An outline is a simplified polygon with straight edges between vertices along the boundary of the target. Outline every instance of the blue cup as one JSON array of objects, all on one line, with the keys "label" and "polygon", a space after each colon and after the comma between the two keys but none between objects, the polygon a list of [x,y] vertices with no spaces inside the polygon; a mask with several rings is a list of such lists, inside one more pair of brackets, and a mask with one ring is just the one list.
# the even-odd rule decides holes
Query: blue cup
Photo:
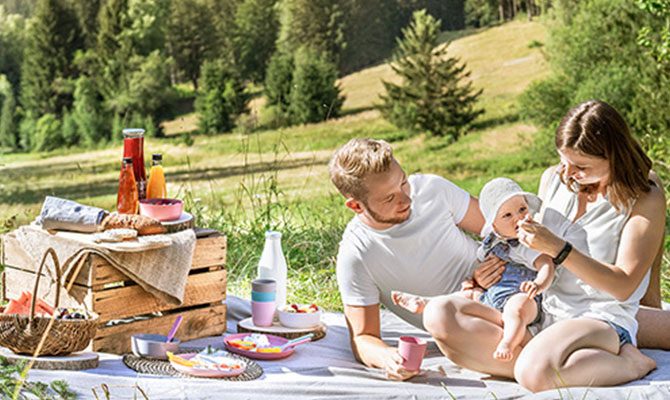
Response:
[{"label": "blue cup", "polygon": [[261,302],[274,302],[276,299],[276,291],[268,292],[260,292],[252,291],[251,294],[252,301]]}]

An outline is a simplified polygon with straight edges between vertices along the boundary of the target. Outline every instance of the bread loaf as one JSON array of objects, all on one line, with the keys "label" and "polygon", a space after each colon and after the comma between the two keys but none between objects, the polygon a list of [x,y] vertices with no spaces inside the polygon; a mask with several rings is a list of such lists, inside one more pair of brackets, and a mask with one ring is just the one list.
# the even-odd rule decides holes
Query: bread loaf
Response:
[{"label": "bread loaf", "polygon": [[166,233],[166,228],[156,219],[141,215],[133,214],[109,214],[103,219],[102,226],[102,231],[121,228],[133,229],[137,231],[138,235],[149,235]]}]

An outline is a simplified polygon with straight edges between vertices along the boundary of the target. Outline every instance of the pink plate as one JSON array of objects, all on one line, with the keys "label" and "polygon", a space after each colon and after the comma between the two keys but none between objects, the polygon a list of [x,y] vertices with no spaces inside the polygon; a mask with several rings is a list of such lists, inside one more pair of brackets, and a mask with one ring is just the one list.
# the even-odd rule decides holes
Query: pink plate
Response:
[{"label": "pink plate", "polygon": [[[201,367],[189,367],[170,361],[171,365],[178,371],[190,375],[200,377],[208,377],[212,378],[236,376],[242,374],[246,368],[246,363],[238,369],[230,370]],[[188,353],[186,354],[179,354],[178,356],[187,360],[188,360],[195,356],[198,353]]]},{"label": "pink plate", "polygon": [[[278,353],[265,353],[241,349],[230,345],[229,341],[236,340],[242,340],[247,336],[252,335],[249,333],[242,333],[238,334],[233,334],[224,338],[224,344],[227,350],[253,359],[272,360],[279,359],[287,357],[293,353],[294,347],[292,346],[287,348],[283,351]],[[264,334],[266,335],[271,346],[280,346],[288,342],[290,340],[281,337],[269,334]]]}]

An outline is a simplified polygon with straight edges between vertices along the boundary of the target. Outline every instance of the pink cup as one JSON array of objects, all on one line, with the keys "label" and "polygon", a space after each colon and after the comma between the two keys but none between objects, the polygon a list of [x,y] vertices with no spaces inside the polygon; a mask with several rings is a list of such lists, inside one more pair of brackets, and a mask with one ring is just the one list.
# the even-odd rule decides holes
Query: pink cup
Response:
[{"label": "pink cup", "polygon": [[403,336],[399,338],[398,351],[405,361],[403,363],[403,367],[408,370],[416,370],[420,369],[424,355],[426,350],[427,342],[423,339],[412,336]]},{"label": "pink cup", "polygon": [[263,327],[272,326],[274,317],[276,305],[276,301],[262,302],[251,301],[252,321],[255,326]]}]

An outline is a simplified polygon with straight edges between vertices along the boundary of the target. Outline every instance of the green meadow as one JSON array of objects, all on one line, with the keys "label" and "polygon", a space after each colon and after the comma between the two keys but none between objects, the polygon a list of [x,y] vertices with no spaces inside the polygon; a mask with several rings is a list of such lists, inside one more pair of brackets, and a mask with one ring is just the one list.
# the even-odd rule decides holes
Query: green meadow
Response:
[{"label": "green meadow", "polygon": [[[468,132],[456,142],[400,130],[384,120],[374,108],[383,89],[381,81],[396,79],[388,64],[381,64],[343,77],[339,83],[346,100],[342,117],[317,124],[270,130],[261,97],[251,103],[251,113],[234,133],[209,136],[193,134],[193,145],[184,144],[183,133],[196,127],[197,117],[192,112],[165,124],[166,138],[145,140],[145,160],[153,153],[163,153],[169,197],[184,199],[188,211],[196,216],[198,225],[218,229],[228,236],[229,294],[249,296],[249,281],[254,275],[263,244],[265,229],[276,229],[283,232],[283,245],[289,266],[289,301],[317,303],[332,311],[342,309],[335,277],[335,255],[342,230],[352,215],[343,205],[343,200],[328,180],[327,162],[336,148],[353,137],[371,137],[392,142],[396,156],[408,173],[418,172],[440,174],[476,195],[487,180],[502,175],[516,179],[526,190],[536,191],[542,170],[557,160],[553,154],[551,132],[539,131],[534,125],[519,119],[517,97],[530,83],[550,74],[539,43],[545,42],[546,28],[539,22],[514,21],[494,28],[444,33],[444,44],[450,40],[449,51],[468,65],[474,86],[484,90],[479,103],[485,112]],[[96,150],[68,149],[49,153],[7,154],[0,156],[0,233],[32,221],[38,213],[45,195],[53,195],[114,210],[122,149],[121,142]],[[669,299],[670,288],[665,278],[664,296]]]}]

